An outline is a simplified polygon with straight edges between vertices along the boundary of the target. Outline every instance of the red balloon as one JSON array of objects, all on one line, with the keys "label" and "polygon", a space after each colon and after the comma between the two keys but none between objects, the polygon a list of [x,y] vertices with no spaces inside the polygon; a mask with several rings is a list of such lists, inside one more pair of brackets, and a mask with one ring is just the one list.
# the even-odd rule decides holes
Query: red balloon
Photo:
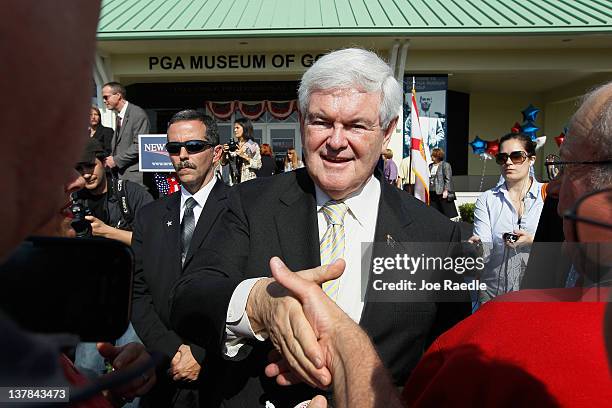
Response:
[{"label": "red balloon", "polygon": [[520,133],[521,131],[521,125],[517,122],[515,122],[515,123],[511,129],[511,133]]},{"label": "red balloon", "polygon": [[557,136],[554,138],[556,143],[558,146],[559,148],[561,144],[562,144],[564,140],[565,135],[562,131],[559,136]]},{"label": "red balloon", "polygon": [[499,152],[499,139],[497,139],[493,141],[488,141],[487,144],[486,153],[487,153],[493,157],[495,157]]}]

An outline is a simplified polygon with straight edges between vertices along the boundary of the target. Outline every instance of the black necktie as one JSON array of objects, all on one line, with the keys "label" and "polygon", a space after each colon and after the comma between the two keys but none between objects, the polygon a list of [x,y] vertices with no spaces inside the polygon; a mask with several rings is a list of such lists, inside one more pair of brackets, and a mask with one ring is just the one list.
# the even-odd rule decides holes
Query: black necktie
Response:
[{"label": "black necktie", "polygon": [[192,197],[187,199],[185,204],[185,208],[181,225],[182,254],[182,263],[184,263],[186,255],[188,251],[190,242],[194,232],[195,228],[195,219],[193,209],[197,204],[196,200]]},{"label": "black necktie", "polygon": [[116,124],[115,129],[114,136],[112,140],[113,145],[112,148],[112,154],[114,155],[116,152],[117,145],[119,141],[119,134],[121,127],[122,120],[120,116],[118,114],[116,117]]}]

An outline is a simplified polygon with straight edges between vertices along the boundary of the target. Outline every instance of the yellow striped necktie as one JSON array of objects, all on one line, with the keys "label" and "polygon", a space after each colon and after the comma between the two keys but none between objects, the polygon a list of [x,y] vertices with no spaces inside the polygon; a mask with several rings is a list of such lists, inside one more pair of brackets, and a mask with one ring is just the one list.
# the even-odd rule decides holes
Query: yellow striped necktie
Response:
[{"label": "yellow striped necktie", "polygon": [[[340,201],[330,200],[321,209],[328,225],[324,235],[320,242],[320,247],[321,265],[327,265],[333,263],[336,259],[344,257],[345,237],[344,220],[348,207],[344,202]],[[322,287],[324,291],[332,300],[337,301],[339,286],[339,279],[323,283]]]}]

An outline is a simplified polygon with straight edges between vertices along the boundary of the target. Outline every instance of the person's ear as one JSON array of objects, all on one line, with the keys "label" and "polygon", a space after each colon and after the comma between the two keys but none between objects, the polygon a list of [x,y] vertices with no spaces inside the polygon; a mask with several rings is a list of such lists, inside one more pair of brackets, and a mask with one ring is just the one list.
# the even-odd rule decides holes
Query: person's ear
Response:
[{"label": "person's ear", "polygon": [[213,163],[214,163],[220,160],[223,153],[223,146],[221,145],[217,145],[214,147],[213,154]]}]

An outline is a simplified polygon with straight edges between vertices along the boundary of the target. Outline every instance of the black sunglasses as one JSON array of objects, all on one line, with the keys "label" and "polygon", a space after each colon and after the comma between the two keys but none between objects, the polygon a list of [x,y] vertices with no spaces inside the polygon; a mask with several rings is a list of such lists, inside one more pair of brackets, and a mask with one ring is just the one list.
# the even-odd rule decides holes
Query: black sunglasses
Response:
[{"label": "black sunglasses", "polygon": [[550,181],[554,180],[560,176],[564,171],[566,165],[601,165],[612,164],[612,159],[596,161],[561,161],[559,156],[553,154],[547,156],[545,162],[547,173]]},{"label": "black sunglasses", "polygon": [[525,151],[514,151],[510,153],[498,153],[495,157],[497,165],[502,165],[506,163],[509,157],[513,164],[518,165],[524,163],[528,156]]},{"label": "black sunglasses", "polygon": [[191,140],[184,142],[167,142],[165,147],[169,154],[178,154],[183,146],[184,146],[188,153],[197,153],[207,149],[214,146],[212,143],[206,141],[200,140]]}]

